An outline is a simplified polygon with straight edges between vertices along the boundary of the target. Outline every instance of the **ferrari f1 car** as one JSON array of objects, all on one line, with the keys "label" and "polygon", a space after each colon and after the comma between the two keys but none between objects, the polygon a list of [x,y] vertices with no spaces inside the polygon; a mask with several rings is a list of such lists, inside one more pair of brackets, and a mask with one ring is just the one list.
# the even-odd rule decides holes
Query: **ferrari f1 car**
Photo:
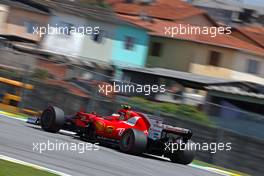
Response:
[{"label": "ferrari f1 car", "polygon": [[42,129],[45,131],[55,133],[62,129],[73,131],[80,137],[92,142],[107,143],[117,146],[122,152],[136,155],[144,153],[167,157],[173,162],[183,164],[187,164],[191,163],[195,155],[195,151],[188,147],[183,147],[192,143],[190,139],[192,136],[191,130],[163,124],[161,119],[154,118],[150,118],[146,115],[132,110],[129,106],[125,106],[116,113],[109,116],[101,116],[93,112],[92,113],[78,112],[76,114],[69,116],[65,116],[63,110],[57,107],[50,106],[42,112],[41,116],[34,120],[30,119],[28,122],[41,125]]}]

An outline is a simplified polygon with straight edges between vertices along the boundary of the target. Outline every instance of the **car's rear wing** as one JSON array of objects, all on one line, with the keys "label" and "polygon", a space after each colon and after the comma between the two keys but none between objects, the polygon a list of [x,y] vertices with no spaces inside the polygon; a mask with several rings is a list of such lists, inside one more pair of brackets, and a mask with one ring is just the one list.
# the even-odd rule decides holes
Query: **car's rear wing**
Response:
[{"label": "car's rear wing", "polygon": [[190,139],[192,136],[192,131],[188,129],[177,127],[176,127],[169,125],[163,124],[163,118],[157,116],[144,114],[145,117],[149,120],[150,126],[149,133],[149,137],[155,140],[156,139],[160,139],[161,137],[162,132],[168,133],[172,133],[182,137],[186,139]]},{"label": "car's rear wing", "polygon": [[191,130],[183,128],[178,127],[174,127],[169,125],[162,124],[163,132],[176,134],[177,135],[181,136],[186,139],[190,139],[191,138],[193,134]]}]

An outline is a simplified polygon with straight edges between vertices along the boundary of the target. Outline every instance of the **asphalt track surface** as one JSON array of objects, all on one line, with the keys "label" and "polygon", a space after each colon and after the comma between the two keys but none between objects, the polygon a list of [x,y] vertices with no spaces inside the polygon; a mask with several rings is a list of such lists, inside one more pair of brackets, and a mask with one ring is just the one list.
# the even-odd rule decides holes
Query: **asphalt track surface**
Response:
[{"label": "asphalt track surface", "polygon": [[4,155],[10,157],[42,166],[74,176],[220,176],[217,174],[189,166],[175,164],[163,159],[150,157],[151,156],[136,156],[125,154],[113,149],[102,147],[97,151],[86,151],[85,153],[81,154],[76,151],[47,151],[40,154],[37,150],[33,151],[33,143],[39,142],[56,141],[72,143],[72,142],[76,143],[83,142],[75,138],[74,135],[60,133],[56,134],[48,133],[43,131],[38,127],[36,127],[21,121],[0,116],[0,155]]}]

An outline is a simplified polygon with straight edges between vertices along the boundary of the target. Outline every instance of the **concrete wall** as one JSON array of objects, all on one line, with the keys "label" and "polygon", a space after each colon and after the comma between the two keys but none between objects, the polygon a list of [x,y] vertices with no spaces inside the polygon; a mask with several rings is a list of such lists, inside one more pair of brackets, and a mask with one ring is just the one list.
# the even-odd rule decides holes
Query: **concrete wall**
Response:
[{"label": "concrete wall", "polygon": [[189,72],[207,76],[211,76],[219,78],[226,78],[243,81],[249,81],[264,85],[264,78],[262,77],[247,73],[236,71],[231,69],[227,69],[223,67],[217,67],[199,64],[193,63],[191,63]]},{"label": "concrete wall", "polygon": [[[83,40],[84,36],[80,34],[74,34],[70,35],[62,34],[55,35],[57,34],[51,34],[45,36],[42,42],[42,48],[56,53],[64,54],[74,56],[80,56]],[[51,18],[49,22],[49,25],[55,27],[59,27],[61,22],[73,24],[76,27],[81,26],[85,26],[86,22],[86,19],[70,15],[59,13],[55,13]]]},{"label": "concrete wall", "polygon": [[33,22],[37,24],[37,26],[46,26],[46,25],[48,21],[49,17],[47,14],[43,14],[25,10],[13,7],[10,7],[8,13],[8,15],[6,21],[6,26],[5,24],[3,29],[2,29],[4,34],[11,35],[13,35],[26,38],[32,40],[36,41],[40,41],[42,39],[38,35],[30,33],[27,32],[27,29],[25,25],[25,22]]},{"label": "concrete wall", "polygon": [[[97,42],[93,40],[93,35],[84,35],[80,34],[66,35],[48,35],[43,39],[42,46],[45,49],[53,52],[58,53],[79,57],[86,59],[97,60],[110,63],[113,63],[117,65],[127,65],[144,66],[146,59],[147,52],[148,48],[148,36],[145,30],[126,25],[115,24],[89,18],[83,18],[71,15],[68,15],[60,13],[55,13],[50,22],[49,22],[51,26],[59,26],[59,22],[66,22],[72,24],[76,27],[80,26],[83,27],[99,27],[102,38],[102,42]],[[130,36],[135,37],[134,50],[126,50],[124,47],[125,36]]]},{"label": "concrete wall", "polygon": [[8,6],[7,6],[0,4],[0,33],[3,33],[3,29],[5,26],[7,20],[8,10],[9,10]]},{"label": "concrete wall", "polygon": [[184,41],[155,37],[151,37],[150,42],[150,48],[151,46],[151,42],[158,42],[162,43],[161,55],[160,57],[152,56],[150,54],[151,47],[149,50],[147,62],[146,66],[151,67],[160,67],[182,71],[188,71],[189,65],[189,64],[195,56],[196,52],[193,47],[197,46],[193,43],[188,42]]},{"label": "concrete wall", "polygon": [[[218,67],[207,65],[209,55],[206,60],[205,59],[198,57],[190,64],[190,67],[189,72],[203,75],[208,76],[212,76],[220,78],[227,78],[237,80],[246,81],[250,81],[261,84],[264,84],[264,57],[257,56],[252,54],[248,54],[240,51],[232,50],[227,51],[215,50],[220,52],[225,53],[221,59],[221,62],[219,67]],[[259,73],[257,74],[253,74],[247,73],[247,69],[249,60],[255,60],[259,62],[259,69],[258,67]],[[199,53],[199,56],[203,55],[203,53]],[[205,49],[204,52],[206,52]],[[206,57],[206,55],[203,56]]]},{"label": "concrete wall", "polygon": [[[249,80],[254,81],[257,83],[263,83],[264,73],[264,57],[259,56],[232,49],[215,46],[180,40],[167,39],[163,38],[155,37],[151,37],[150,42],[158,42],[162,43],[161,57],[151,56],[149,51],[147,62],[147,67],[160,67],[199,74],[207,76],[212,76],[222,78],[226,78],[240,80]],[[257,60],[259,63],[259,73],[255,75],[247,73],[247,69],[249,60]],[[209,63],[210,55],[211,51],[216,51],[221,53],[220,61],[218,66],[212,66],[207,63]]]},{"label": "concrete wall", "polygon": [[30,69],[28,70],[33,70],[35,69],[37,65],[36,61],[36,57],[38,57],[39,56],[24,53],[18,52],[11,49],[0,48],[0,65],[4,65],[10,67],[23,70],[25,67],[26,66]]},{"label": "concrete wall", "polygon": [[223,67],[225,68],[232,69],[233,61],[234,56],[235,54],[235,50],[210,45],[206,45],[200,44],[197,43],[196,47],[194,48],[195,50],[195,55],[192,61],[194,63],[206,65],[208,65],[209,60],[211,51],[215,51],[221,53],[219,67]]},{"label": "concrete wall", "polygon": [[249,60],[254,60],[258,61],[259,65],[258,64],[259,69],[258,67],[259,73],[255,75],[264,78],[264,56],[262,57],[254,55],[241,52],[236,52],[236,56],[235,54],[233,69],[240,72],[247,72],[248,64]]},{"label": "concrete wall", "polygon": [[161,57],[150,56],[150,52],[148,55],[148,59],[147,66],[156,67],[160,66],[161,67],[183,71],[189,71],[190,65],[191,62],[199,64],[207,65],[210,55],[210,51],[216,51],[222,53],[220,64],[220,67],[230,68],[233,64],[232,58],[234,57],[234,50],[209,45],[186,41],[180,40],[168,39],[155,37],[151,37],[151,42],[158,42],[162,43]]},{"label": "concrete wall", "polygon": [[100,32],[102,36],[102,40],[101,42],[97,42],[93,40],[92,35],[88,35],[84,36],[83,44],[82,47],[80,55],[83,57],[100,60],[106,62],[110,62],[112,58],[112,47],[115,39],[115,35],[116,25],[105,22],[97,21],[89,19],[88,20],[87,25],[89,26],[98,27],[100,28]]}]

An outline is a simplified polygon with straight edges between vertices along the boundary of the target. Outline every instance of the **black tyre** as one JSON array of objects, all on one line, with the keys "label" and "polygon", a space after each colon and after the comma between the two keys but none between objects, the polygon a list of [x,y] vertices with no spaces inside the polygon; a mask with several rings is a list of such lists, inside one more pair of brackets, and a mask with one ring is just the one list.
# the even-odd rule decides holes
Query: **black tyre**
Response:
[{"label": "black tyre", "polygon": [[91,142],[95,140],[96,138],[95,133],[96,135],[96,129],[93,123],[94,122],[90,122],[89,124],[88,122],[87,129],[86,127],[84,135],[86,139],[86,140],[91,141]]},{"label": "black tyre", "polygon": [[42,112],[41,118],[40,120],[42,129],[45,131],[55,133],[59,131],[61,129],[64,124],[64,111],[59,108],[50,106]]},{"label": "black tyre", "polygon": [[195,156],[195,154],[194,145],[191,144],[195,144],[191,141],[189,141],[184,145],[188,145],[190,147],[186,147],[185,150],[181,150],[175,151],[172,153],[171,153],[169,157],[172,162],[182,164],[186,164],[184,165],[190,164],[193,160]]},{"label": "black tyre", "polygon": [[136,155],[141,154],[146,150],[147,142],[147,136],[142,132],[138,130],[134,129],[128,129],[124,131],[121,137],[120,143],[119,145],[120,149],[122,152]]}]

